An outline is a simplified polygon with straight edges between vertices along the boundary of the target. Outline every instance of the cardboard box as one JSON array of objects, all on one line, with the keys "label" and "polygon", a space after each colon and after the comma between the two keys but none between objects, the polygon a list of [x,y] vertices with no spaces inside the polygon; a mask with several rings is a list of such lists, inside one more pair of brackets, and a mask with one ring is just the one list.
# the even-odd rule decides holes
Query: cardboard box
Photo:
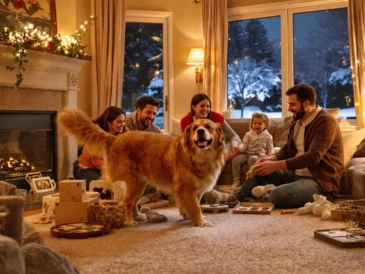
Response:
[{"label": "cardboard box", "polygon": [[94,214],[91,205],[98,204],[100,198],[89,198],[82,202],[57,202],[55,208],[55,221],[56,225],[61,224],[75,222],[90,222],[94,221]]},{"label": "cardboard box", "polygon": [[60,202],[81,202],[87,199],[86,192],[86,180],[61,180],[59,184],[59,188]]},{"label": "cardboard box", "polygon": [[59,202],[59,193],[54,193],[56,194],[53,194],[45,196],[42,197],[42,213],[48,216],[53,217],[55,216],[55,207],[57,202]]},{"label": "cardboard box", "polygon": [[331,220],[336,220],[343,221],[351,219],[351,218],[355,212],[355,210],[347,209],[336,208],[331,210]]}]

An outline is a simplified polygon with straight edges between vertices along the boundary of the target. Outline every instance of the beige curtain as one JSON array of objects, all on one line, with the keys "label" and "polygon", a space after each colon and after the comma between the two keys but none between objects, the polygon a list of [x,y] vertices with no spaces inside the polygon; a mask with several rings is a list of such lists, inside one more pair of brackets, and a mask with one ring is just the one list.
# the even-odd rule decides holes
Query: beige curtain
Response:
[{"label": "beige curtain", "polygon": [[365,62],[365,4],[364,0],[349,0],[348,15],[349,45],[350,43],[350,56],[353,76],[354,98],[355,108],[358,125],[359,128],[365,128],[365,72],[364,68]]},{"label": "beige curtain", "polygon": [[220,112],[227,109],[226,87],[227,61],[228,22],[227,7],[227,0],[201,0],[202,10],[202,21],[204,45],[204,52],[205,56],[204,61],[204,72],[203,89],[210,98],[212,102],[212,109]]},{"label": "beige curtain", "polygon": [[102,113],[108,106],[121,106],[124,66],[125,23],[126,11],[126,0],[91,0],[92,14],[98,17],[91,28],[91,48],[93,60],[92,61],[92,76],[90,80],[92,88],[92,95],[91,103],[92,117],[96,117]]}]

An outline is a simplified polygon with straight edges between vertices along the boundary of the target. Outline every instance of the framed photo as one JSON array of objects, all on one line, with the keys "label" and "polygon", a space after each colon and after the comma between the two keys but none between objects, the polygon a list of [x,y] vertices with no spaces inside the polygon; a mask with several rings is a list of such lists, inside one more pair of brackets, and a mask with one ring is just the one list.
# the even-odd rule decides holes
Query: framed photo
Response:
[{"label": "framed photo", "polygon": [[40,193],[54,190],[56,188],[56,184],[54,180],[53,180],[49,177],[37,177],[31,179],[31,186],[34,193]]},{"label": "framed photo", "polygon": [[57,34],[57,26],[56,13],[55,0],[0,0],[0,26],[15,27],[21,27],[31,22],[35,27],[40,27],[46,32],[50,35]]}]

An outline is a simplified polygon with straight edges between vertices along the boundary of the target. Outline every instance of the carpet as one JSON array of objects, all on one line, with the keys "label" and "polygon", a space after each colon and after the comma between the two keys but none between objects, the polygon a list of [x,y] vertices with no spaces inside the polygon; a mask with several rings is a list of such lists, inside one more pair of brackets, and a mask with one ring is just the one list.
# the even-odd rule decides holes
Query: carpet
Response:
[{"label": "carpet", "polygon": [[[174,207],[169,207],[155,210],[168,217],[168,221],[164,223],[142,223],[136,228],[125,227],[120,229],[113,230],[105,236],[77,240],[52,237],[48,229],[53,225],[34,225],[40,232],[45,241],[45,245],[69,257],[81,273],[189,273],[295,273],[365,273],[365,248],[340,248],[317,239],[313,235],[314,229],[344,227],[343,222],[333,221],[321,221],[319,217],[311,215],[281,215],[279,210],[275,210],[269,215],[232,214],[232,212],[215,214],[205,213],[207,220],[213,222],[215,226],[208,228],[201,228],[192,226],[191,222],[182,220],[178,213],[178,209]],[[24,218],[30,222],[39,217],[35,215]]]}]

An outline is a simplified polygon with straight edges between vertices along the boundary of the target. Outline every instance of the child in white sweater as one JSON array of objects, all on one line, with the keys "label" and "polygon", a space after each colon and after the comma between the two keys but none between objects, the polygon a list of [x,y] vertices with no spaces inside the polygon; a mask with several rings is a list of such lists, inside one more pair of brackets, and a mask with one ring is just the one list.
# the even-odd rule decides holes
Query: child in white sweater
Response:
[{"label": "child in white sweater", "polygon": [[250,131],[246,133],[243,139],[243,149],[240,154],[233,158],[232,163],[233,182],[231,186],[231,189],[235,190],[239,188],[241,184],[240,177],[242,165],[248,162],[249,168],[260,158],[264,156],[269,155],[274,153],[273,139],[271,134],[267,131],[268,125],[268,118],[265,114],[259,113],[253,113],[250,127],[251,127]]}]

